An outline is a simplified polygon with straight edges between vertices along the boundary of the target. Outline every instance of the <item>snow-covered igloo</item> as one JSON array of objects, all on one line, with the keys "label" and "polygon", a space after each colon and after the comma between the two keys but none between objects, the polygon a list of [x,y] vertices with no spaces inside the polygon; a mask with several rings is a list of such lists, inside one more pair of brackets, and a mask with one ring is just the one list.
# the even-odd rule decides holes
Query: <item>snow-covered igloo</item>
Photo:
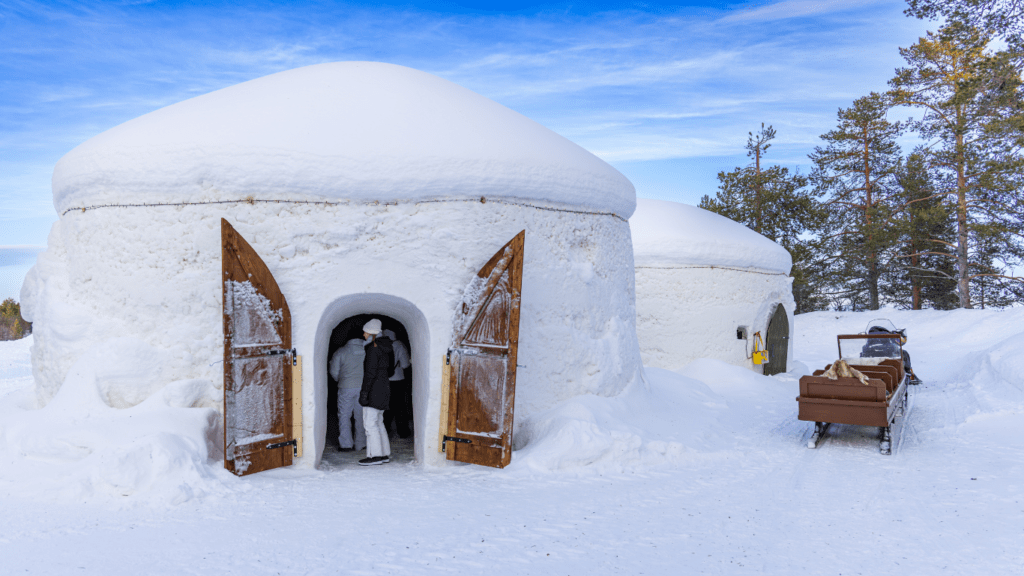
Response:
[{"label": "snow-covered igloo", "polygon": [[[569,397],[586,393],[613,395],[640,376],[641,363],[636,339],[632,249],[628,219],[635,207],[635,190],[624,176],[579,146],[508,108],[441,78],[401,66],[380,63],[348,62],[315,65],[270,75],[168,106],[110,129],[75,148],[55,165],[52,190],[59,219],[22,289],[23,313],[34,325],[33,365],[39,403],[44,405],[60,387],[73,363],[84,355],[103,356],[108,367],[96,378],[106,402],[115,408],[136,405],[171,380],[206,379],[219,406],[225,371],[227,320],[247,323],[248,337],[232,327],[234,338],[267,344],[257,355],[301,355],[289,425],[301,431],[304,447],[296,462],[309,467],[319,462],[326,440],[328,340],[339,321],[363,314],[383,315],[401,322],[411,341],[416,459],[431,465],[443,463],[441,410],[452,411],[441,375],[448,374],[449,351],[473,310],[473,298],[505,281],[492,270],[521,268],[521,301],[514,289],[479,306],[515,308],[519,314],[518,353],[503,358],[515,382],[515,424]],[[274,376],[288,368],[257,362],[249,368]],[[291,327],[287,337],[258,335],[285,324]],[[246,301],[248,320],[231,316]],[[231,405],[265,401],[238,397]]]},{"label": "snow-covered igloo", "polygon": [[[635,261],[637,332],[644,365],[676,370],[699,358],[711,358],[770,374],[787,371],[787,358],[793,354],[790,328],[795,307],[789,274],[792,264],[791,255],[783,247],[735,221],[691,205],[662,200],[638,199],[636,210],[630,219]],[[769,351],[769,363],[755,366],[752,359],[757,334]]]}]

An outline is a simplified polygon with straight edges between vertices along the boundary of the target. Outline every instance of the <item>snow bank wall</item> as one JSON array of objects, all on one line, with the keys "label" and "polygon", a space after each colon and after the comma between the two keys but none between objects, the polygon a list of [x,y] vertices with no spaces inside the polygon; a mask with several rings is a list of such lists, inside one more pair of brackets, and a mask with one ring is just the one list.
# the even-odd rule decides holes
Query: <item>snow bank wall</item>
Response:
[{"label": "snow bank wall", "polygon": [[139,404],[170,381],[205,379],[219,392],[222,385],[220,218],[226,217],[264,259],[288,301],[293,320],[293,343],[306,360],[303,378],[304,456],[300,464],[313,465],[321,452],[326,421],[326,334],[339,314],[389,311],[410,324],[416,378],[417,457],[430,463],[441,462],[436,450],[442,357],[450,342],[453,313],[467,284],[488,259],[520,230],[527,229],[516,400],[516,423],[567,398],[583,394],[613,395],[638,376],[641,364],[636,340],[632,248],[628,224],[615,216],[582,214],[494,202],[440,202],[396,205],[342,205],[271,203],[122,208],[67,212],[52,229],[48,245],[22,287],[23,315],[34,323],[33,367],[38,403],[43,406],[55,396],[73,364],[84,356],[102,357],[105,368],[96,376],[106,404],[121,409]]},{"label": "snow bank wall", "polygon": [[[704,266],[658,267],[638,266],[635,271],[636,283],[637,330],[644,365],[678,371],[697,358],[710,358],[761,371],[750,360],[754,332],[759,331],[765,338],[769,321],[778,304],[784,305],[792,328],[795,305],[791,289],[791,278],[784,274]],[[736,332],[738,326],[748,326],[748,340],[738,340]],[[789,341],[789,356],[792,360],[793,337]]]}]

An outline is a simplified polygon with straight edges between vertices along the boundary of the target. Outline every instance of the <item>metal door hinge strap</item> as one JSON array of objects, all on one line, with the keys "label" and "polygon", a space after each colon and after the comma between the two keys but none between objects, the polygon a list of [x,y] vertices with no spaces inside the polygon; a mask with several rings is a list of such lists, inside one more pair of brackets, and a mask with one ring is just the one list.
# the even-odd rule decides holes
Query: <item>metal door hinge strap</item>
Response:
[{"label": "metal door hinge strap", "polygon": [[293,456],[297,454],[297,439],[293,439],[288,441],[279,443],[269,444],[265,447],[268,449],[274,449],[281,448],[291,445],[293,448]]},{"label": "metal door hinge strap", "polygon": [[293,348],[291,349],[273,349],[266,352],[262,355],[268,356],[283,355],[291,355],[292,365],[297,365],[297,350]]},{"label": "metal door hinge strap", "polygon": [[442,452],[444,452],[446,447],[446,443],[450,441],[452,442],[461,443],[472,444],[472,440],[462,438],[447,436],[447,435],[443,437],[442,448]]}]

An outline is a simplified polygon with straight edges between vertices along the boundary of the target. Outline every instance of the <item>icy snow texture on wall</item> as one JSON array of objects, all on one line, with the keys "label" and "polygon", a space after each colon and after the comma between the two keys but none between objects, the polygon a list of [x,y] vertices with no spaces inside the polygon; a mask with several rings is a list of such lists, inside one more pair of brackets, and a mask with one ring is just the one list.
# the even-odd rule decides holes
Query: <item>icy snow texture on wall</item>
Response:
[{"label": "icy snow texture on wall", "polygon": [[[22,291],[23,312],[34,324],[33,358],[39,404],[53,399],[73,363],[92,345],[127,336],[144,342],[160,353],[159,380],[204,379],[221,386],[222,352],[220,217],[227,217],[266,262],[288,300],[293,322],[293,344],[310,362],[304,372],[303,405],[306,442],[321,443],[325,425],[326,389],[314,386],[314,374],[321,373],[326,387],[326,356],[319,366],[314,354],[326,354],[316,336],[321,318],[337,299],[357,294],[386,294],[414,304],[427,320],[429,349],[412,349],[416,375],[430,380],[417,412],[417,454],[436,458],[436,436],[440,399],[441,360],[448,346],[456,307],[477,271],[520,230],[526,231],[515,421],[579,394],[615,395],[636,377],[640,369],[633,300],[633,264],[628,225],[619,218],[540,210],[507,204],[456,202],[390,206],[339,206],[276,204],[213,206],[118,208],[68,213],[53,228],[48,249],[28,276]],[[307,444],[304,459],[316,458],[318,444]]]},{"label": "icy snow texture on wall", "polygon": [[[644,365],[678,371],[697,358],[711,358],[754,369],[750,357],[753,334],[759,330],[765,338],[769,319],[778,304],[784,304],[791,326],[795,307],[788,275],[792,258],[784,248],[734,221],[696,207],[668,201],[639,199],[636,212],[630,220],[636,265],[637,331]],[[738,339],[736,329],[746,325],[750,338]]]},{"label": "icy snow texture on wall", "polygon": [[[769,321],[778,303],[784,305],[792,327],[794,306],[790,277],[716,268],[647,269],[638,267],[636,273],[637,332],[644,365],[678,371],[697,358],[710,358],[754,369],[750,358],[753,334],[759,330],[765,338]],[[738,326],[748,326],[748,339],[737,339]],[[789,345],[792,358],[792,338]]]},{"label": "icy snow texture on wall", "polygon": [[522,201],[614,213],[627,219],[636,205],[633,185],[612,167],[575,144],[531,120],[480,95],[438,77],[401,66],[369,62],[342,62],[315,65],[273,74],[178,103],[119,125],[78,146],[58,162],[53,177],[54,202],[59,214],[70,208],[100,204],[259,199],[389,201],[489,198]]},{"label": "icy snow texture on wall", "polygon": [[636,265],[646,267],[669,267],[689,265],[703,265],[749,269],[789,274],[792,264],[791,256],[784,248],[739,223],[714,213],[690,205],[662,200],[638,199],[636,210],[630,220]]}]

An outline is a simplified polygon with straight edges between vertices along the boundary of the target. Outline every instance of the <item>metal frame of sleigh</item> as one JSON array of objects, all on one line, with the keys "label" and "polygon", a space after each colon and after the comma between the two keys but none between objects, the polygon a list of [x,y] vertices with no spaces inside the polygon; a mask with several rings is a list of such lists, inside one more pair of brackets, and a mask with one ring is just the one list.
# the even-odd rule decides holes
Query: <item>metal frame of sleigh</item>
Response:
[{"label": "metal frame of sleigh", "polygon": [[[817,448],[831,423],[879,427],[879,449],[882,455],[892,454],[894,424],[899,417],[901,431],[909,409],[909,387],[912,375],[904,368],[903,336],[900,332],[838,335],[839,360],[814,373],[800,378],[800,394],[796,399],[799,404],[798,420],[815,422],[815,429],[807,444],[808,448]],[[867,340],[859,358],[844,358],[842,350],[843,341]],[[869,352],[873,349],[890,350],[881,354]]]}]

